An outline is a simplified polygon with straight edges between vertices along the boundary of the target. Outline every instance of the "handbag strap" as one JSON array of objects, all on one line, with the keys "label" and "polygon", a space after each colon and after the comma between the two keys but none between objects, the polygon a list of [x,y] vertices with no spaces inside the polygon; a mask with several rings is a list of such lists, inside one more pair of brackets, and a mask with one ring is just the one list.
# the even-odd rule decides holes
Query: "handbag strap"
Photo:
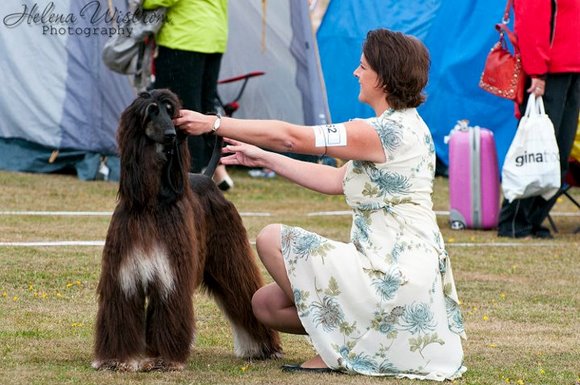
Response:
[{"label": "handbag strap", "polygon": [[500,34],[500,39],[503,37],[503,33],[507,34],[508,37],[511,43],[514,47],[517,52],[519,49],[516,36],[507,26],[510,20],[509,17],[510,10],[513,8],[513,0],[508,0],[506,5],[501,23],[496,24],[496,29]]},{"label": "handbag strap", "polygon": [[503,38],[503,34],[505,33],[507,35],[510,42],[514,48],[515,52],[519,54],[519,48],[517,36],[506,26],[508,25],[503,23],[499,23],[495,25],[496,30],[500,33],[500,40],[504,39]]},{"label": "handbag strap", "polygon": [[504,24],[508,24],[509,22],[509,15],[510,11],[513,6],[513,0],[508,0],[505,8],[503,17],[502,22]]}]

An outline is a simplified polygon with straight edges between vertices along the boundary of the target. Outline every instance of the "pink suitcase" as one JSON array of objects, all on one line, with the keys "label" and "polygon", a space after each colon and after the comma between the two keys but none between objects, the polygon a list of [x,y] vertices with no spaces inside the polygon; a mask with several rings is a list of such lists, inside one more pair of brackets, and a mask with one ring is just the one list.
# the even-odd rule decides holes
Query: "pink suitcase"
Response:
[{"label": "pink suitcase", "polygon": [[496,146],[493,134],[490,130],[478,127],[469,127],[467,121],[460,121],[450,135],[449,140],[449,177],[450,225],[452,229],[472,228],[477,229],[491,229],[496,227],[498,223],[500,196],[500,188],[499,171]]}]

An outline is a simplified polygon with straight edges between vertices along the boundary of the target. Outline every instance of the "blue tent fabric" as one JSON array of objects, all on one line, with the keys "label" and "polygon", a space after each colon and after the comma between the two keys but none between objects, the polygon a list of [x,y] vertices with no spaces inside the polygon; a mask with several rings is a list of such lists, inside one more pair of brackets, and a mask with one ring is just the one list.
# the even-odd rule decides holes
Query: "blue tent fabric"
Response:
[{"label": "blue tent fabric", "polygon": [[433,0],[427,1],[415,0],[403,2],[395,0],[368,0],[364,2],[353,0],[331,1],[317,33],[320,56],[327,90],[332,121],[344,121],[357,117],[372,117],[373,111],[356,100],[360,86],[352,74],[359,62],[363,41],[368,31],[377,28],[386,28],[414,35],[426,44],[431,54],[430,80],[426,88],[427,100],[418,110],[432,131],[438,158],[448,164],[448,147],[444,140],[458,120],[466,119],[473,125],[489,128],[494,134],[501,168],[504,158],[517,126],[512,102],[491,95],[479,88],[478,83],[489,50],[499,37],[493,26],[501,20],[506,0],[476,0],[472,1],[454,0]]}]

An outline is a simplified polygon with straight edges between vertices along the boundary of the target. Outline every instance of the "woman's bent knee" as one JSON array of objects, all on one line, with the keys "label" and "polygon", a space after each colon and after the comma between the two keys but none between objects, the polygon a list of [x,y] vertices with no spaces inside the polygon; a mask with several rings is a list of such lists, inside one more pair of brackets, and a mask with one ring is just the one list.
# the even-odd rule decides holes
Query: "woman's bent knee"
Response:
[{"label": "woman's bent knee", "polygon": [[280,238],[281,224],[269,224],[262,229],[256,238],[256,247],[259,254],[262,254],[264,251],[274,249],[280,249]]},{"label": "woman's bent knee", "polygon": [[256,318],[262,323],[266,325],[269,325],[270,312],[269,307],[269,296],[268,291],[266,287],[262,287],[255,292],[252,298],[251,303],[253,312]]}]

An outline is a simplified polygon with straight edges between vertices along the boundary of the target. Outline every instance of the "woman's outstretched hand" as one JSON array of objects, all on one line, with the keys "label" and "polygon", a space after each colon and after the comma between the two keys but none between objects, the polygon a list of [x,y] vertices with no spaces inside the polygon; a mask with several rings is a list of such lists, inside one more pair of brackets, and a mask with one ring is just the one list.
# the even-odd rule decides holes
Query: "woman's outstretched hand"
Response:
[{"label": "woman's outstretched hand", "polygon": [[225,165],[241,165],[249,167],[264,167],[264,158],[267,152],[256,146],[241,142],[228,138],[224,138],[224,141],[228,144],[222,149],[222,153],[226,155],[221,158],[221,163]]},{"label": "woman's outstretched hand", "polygon": [[[173,124],[177,127],[185,131],[190,135],[200,135],[211,131],[212,123],[210,122],[210,116],[206,115],[190,110],[183,109],[179,111],[179,116],[173,119]],[[217,117],[211,117],[215,120]]]}]

